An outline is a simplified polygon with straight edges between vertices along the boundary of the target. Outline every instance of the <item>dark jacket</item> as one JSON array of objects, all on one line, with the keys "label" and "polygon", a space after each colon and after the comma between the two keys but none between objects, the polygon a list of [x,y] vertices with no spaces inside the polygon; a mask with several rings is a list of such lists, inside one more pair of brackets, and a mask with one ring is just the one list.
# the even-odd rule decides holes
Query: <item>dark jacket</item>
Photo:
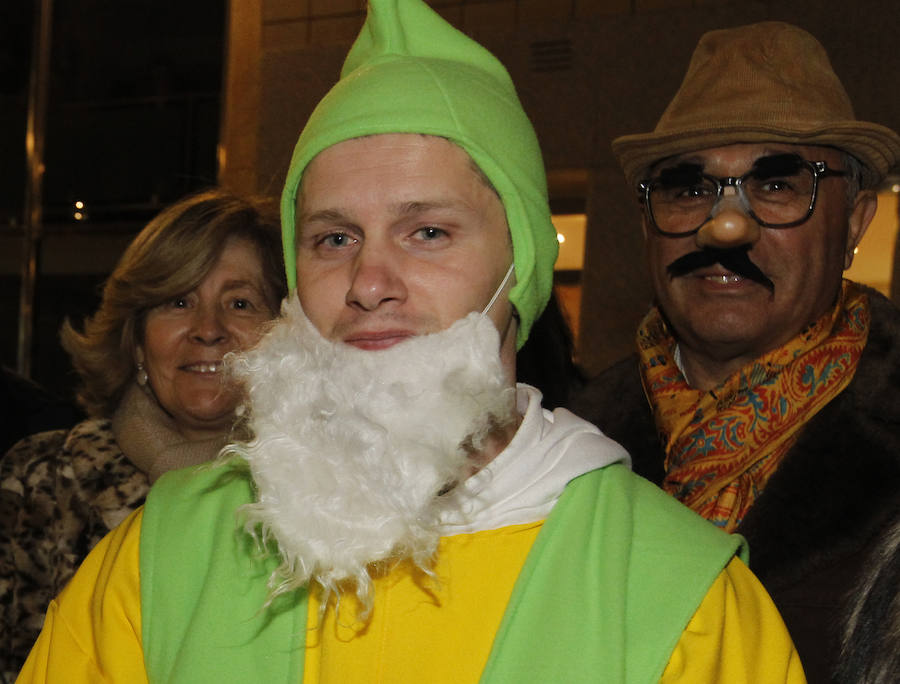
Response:
[{"label": "dark jacket", "polygon": [[[737,531],[749,540],[750,566],[768,590],[782,614],[796,644],[810,683],[838,681],[831,675],[838,661],[841,632],[846,619],[848,601],[856,592],[868,559],[881,545],[886,526],[900,508],[900,311],[883,296],[869,291],[872,319],[869,337],[855,375],[848,387],[810,420]],[[659,485],[664,478],[664,455],[649,406],[640,381],[637,356],[619,362],[597,377],[570,403],[573,411],[598,425],[609,436],[624,445],[632,455],[634,471]]]}]

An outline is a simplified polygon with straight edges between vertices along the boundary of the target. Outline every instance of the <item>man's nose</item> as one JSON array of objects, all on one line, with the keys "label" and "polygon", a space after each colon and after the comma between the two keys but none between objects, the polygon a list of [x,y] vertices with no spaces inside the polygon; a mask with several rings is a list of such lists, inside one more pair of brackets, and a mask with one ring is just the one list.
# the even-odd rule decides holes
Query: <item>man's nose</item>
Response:
[{"label": "man's nose", "polygon": [[222,313],[217,306],[199,305],[195,311],[190,332],[191,339],[201,344],[208,345],[220,344],[228,338],[228,330],[222,319]]},{"label": "man's nose", "polygon": [[389,250],[365,244],[355,259],[352,278],[346,297],[346,304],[367,311],[372,311],[389,302],[401,302],[406,299],[407,291],[404,279],[401,274],[402,266]]},{"label": "man's nose", "polygon": [[696,245],[701,248],[707,247],[723,249],[755,244],[759,240],[761,232],[760,227],[743,205],[739,197],[736,195],[724,196],[714,208],[712,218],[701,227],[696,234]]}]

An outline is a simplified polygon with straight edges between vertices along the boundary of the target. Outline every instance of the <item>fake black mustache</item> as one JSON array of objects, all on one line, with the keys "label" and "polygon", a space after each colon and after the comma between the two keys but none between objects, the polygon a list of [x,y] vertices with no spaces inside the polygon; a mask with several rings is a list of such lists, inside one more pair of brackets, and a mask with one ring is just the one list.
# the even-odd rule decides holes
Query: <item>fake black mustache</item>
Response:
[{"label": "fake black mustache", "polygon": [[718,264],[738,275],[761,284],[770,290],[774,292],[774,284],[749,257],[747,246],[727,249],[706,248],[687,254],[674,261],[666,268],[670,278],[682,277],[698,269]]}]

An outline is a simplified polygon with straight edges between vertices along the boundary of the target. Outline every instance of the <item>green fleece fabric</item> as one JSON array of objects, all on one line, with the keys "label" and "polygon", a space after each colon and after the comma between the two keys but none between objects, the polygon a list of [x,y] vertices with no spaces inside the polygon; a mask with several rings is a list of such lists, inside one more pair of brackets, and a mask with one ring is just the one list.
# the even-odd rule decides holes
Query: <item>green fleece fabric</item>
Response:
[{"label": "green fleece fabric", "polygon": [[289,288],[296,288],[295,210],[297,193],[305,168],[319,152],[337,143],[360,136],[389,133],[418,133],[444,137],[463,147],[497,190],[504,205],[513,245],[516,283],[509,296],[519,316],[517,347],[524,345],[530,329],[549,299],[558,245],[548,206],[545,173],[535,132],[520,103],[505,67],[488,51],[456,29],[420,0],[370,0],[367,20],[345,61],[340,79],[314,110],[296,145],[282,195],[281,208],[285,262]]},{"label": "green fleece fabric", "polygon": [[[641,684],[658,681],[678,640],[714,580],[742,547],[742,539],[723,532],[618,463],[580,476],[568,485],[540,531],[516,583],[480,683],[485,684],[534,684],[608,681]],[[266,608],[267,578],[279,563],[277,557],[258,558],[248,535],[236,528],[235,511],[255,498],[249,476],[241,467],[211,468],[204,466],[167,473],[155,484],[147,499],[141,532],[140,576],[142,637],[147,674],[151,683],[237,682],[298,683],[303,680],[308,595],[300,590],[281,596]]]}]

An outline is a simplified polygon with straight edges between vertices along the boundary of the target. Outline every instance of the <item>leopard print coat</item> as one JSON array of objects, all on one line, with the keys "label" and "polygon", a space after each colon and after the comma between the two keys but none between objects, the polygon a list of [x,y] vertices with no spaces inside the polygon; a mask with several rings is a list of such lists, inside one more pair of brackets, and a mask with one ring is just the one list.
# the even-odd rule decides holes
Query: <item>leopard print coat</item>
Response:
[{"label": "leopard print coat", "polygon": [[47,605],[67,583],[91,548],[108,532],[144,502],[149,486],[148,477],[127,459],[116,442],[109,420],[91,419],[78,424],[69,431],[58,430],[35,434],[20,441],[0,460],[0,681],[13,681],[40,630]]}]

